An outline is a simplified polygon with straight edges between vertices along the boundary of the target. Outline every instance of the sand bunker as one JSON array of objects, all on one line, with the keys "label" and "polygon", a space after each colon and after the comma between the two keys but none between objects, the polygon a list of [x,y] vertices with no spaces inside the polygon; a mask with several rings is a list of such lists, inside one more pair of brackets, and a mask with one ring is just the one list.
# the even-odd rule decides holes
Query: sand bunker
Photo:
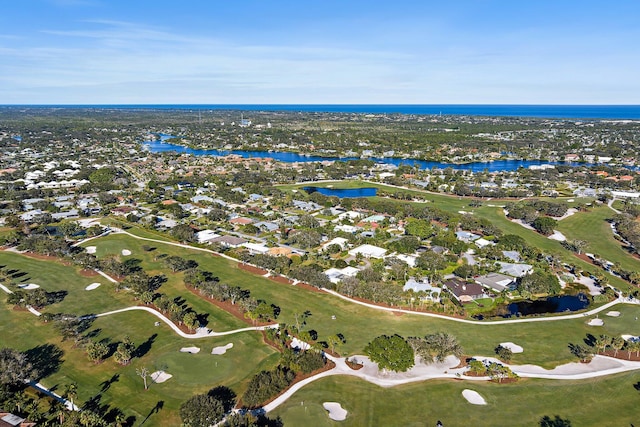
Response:
[{"label": "sand bunker", "polygon": [[180,349],[180,352],[187,353],[191,353],[193,354],[201,352],[199,347],[191,346],[193,347],[184,347]]},{"label": "sand bunker", "polygon": [[606,313],[607,316],[614,317],[618,317],[620,316],[620,312],[618,311],[610,311]]},{"label": "sand bunker", "polygon": [[556,230],[554,230],[554,232],[552,235],[548,236],[548,239],[550,239],[558,241],[566,241],[566,237],[560,232]]},{"label": "sand bunker", "polygon": [[130,250],[126,249],[122,249],[121,254],[124,256],[128,256],[132,254],[132,252]]},{"label": "sand bunker", "polygon": [[154,371],[150,376],[153,382],[156,383],[162,383],[166,381],[172,377],[172,375],[167,373],[163,371]]},{"label": "sand bunker", "polygon": [[93,290],[101,286],[101,283],[97,283],[97,282],[89,285],[84,289],[87,290]]},{"label": "sand bunker", "polygon": [[462,391],[462,393],[463,397],[470,403],[476,405],[485,405],[487,404],[484,398],[477,392],[472,390],[466,389]]},{"label": "sand bunker", "polygon": [[300,349],[301,350],[308,350],[311,346],[307,343],[302,341],[295,337],[294,337],[291,342],[290,347],[295,349],[296,348]]},{"label": "sand bunker", "polygon": [[341,407],[340,403],[334,402],[324,402],[323,405],[324,409],[328,411],[329,418],[336,421],[340,421],[345,420],[348,413],[345,409]]},{"label": "sand bunker", "polygon": [[233,343],[230,343],[224,346],[214,347],[212,350],[211,354],[216,355],[220,355],[225,354],[227,350],[232,348],[233,347]]},{"label": "sand bunker", "polygon": [[500,343],[500,346],[510,349],[512,352],[513,353],[522,353],[523,351],[523,347],[520,346],[511,342],[503,342],[505,343]]},{"label": "sand bunker", "polygon": [[602,319],[596,318],[595,319],[591,319],[588,323],[588,325],[593,326],[602,326],[604,325],[604,321]]},{"label": "sand bunker", "polygon": [[97,249],[97,247],[95,246],[89,246],[85,248],[86,252],[90,254],[95,254]]},{"label": "sand bunker", "polygon": [[19,285],[18,287],[24,290],[31,290],[40,288],[40,286],[36,284],[31,283],[29,284],[23,285]]}]

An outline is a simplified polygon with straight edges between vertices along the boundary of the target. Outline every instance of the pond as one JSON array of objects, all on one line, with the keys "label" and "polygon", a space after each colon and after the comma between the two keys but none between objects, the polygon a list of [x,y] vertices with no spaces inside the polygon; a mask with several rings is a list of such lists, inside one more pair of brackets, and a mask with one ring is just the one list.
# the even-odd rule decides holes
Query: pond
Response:
[{"label": "pond", "polygon": [[576,295],[567,295],[551,297],[543,300],[527,301],[514,302],[507,306],[507,312],[501,315],[503,317],[522,316],[552,313],[571,312],[581,310],[587,308],[589,304],[589,298],[585,293],[580,293]]},{"label": "pond", "polygon": [[317,192],[326,196],[335,196],[339,198],[350,198],[371,197],[376,196],[377,190],[376,188],[368,187],[364,188],[342,189],[338,189],[322,187],[308,186],[303,188],[303,190],[310,194],[316,192]]}]

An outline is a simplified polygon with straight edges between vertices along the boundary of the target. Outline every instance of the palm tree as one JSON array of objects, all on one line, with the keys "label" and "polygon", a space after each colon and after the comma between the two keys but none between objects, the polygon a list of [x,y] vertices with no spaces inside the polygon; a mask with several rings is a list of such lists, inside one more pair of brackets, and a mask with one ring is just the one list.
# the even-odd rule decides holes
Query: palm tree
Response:
[{"label": "palm tree", "polygon": [[74,401],[77,397],[77,385],[75,382],[70,384],[66,386],[65,396],[70,400],[71,404],[70,410],[74,410],[75,408]]},{"label": "palm tree", "polygon": [[611,346],[614,350],[614,357],[618,356],[617,355],[617,352],[624,347],[625,343],[625,341],[622,337],[618,336],[614,338],[613,338],[611,342]]}]

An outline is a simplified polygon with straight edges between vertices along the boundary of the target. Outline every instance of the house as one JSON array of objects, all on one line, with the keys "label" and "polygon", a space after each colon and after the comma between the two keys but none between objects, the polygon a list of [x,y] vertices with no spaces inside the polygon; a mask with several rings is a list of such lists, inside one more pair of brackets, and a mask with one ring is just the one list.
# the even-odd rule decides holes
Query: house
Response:
[{"label": "house", "polygon": [[323,207],[318,204],[313,202],[309,202],[297,200],[293,200],[292,203],[295,207],[303,211],[308,212],[316,211],[321,209]]},{"label": "house", "polygon": [[266,254],[269,252],[270,248],[266,246],[261,244],[251,243],[244,243],[240,246],[247,248],[252,255],[261,254]]},{"label": "house", "polygon": [[472,301],[478,299],[486,298],[488,297],[483,287],[476,283],[465,282],[457,278],[453,278],[444,282],[443,287],[449,290],[449,291],[458,301],[463,303]]},{"label": "house", "polygon": [[483,248],[487,246],[494,245],[496,244],[483,238],[480,238],[476,240],[475,239],[474,244],[480,248]]},{"label": "house", "polygon": [[253,224],[263,232],[272,232],[277,231],[280,227],[279,225],[273,222],[261,221]]},{"label": "house", "polygon": [[170,229],[175,227],[179,224],[176,220],[170,219],[164,219],[160,218],[160,221],[155,225],[157,229],[158,228]]},{"label": "house", "polygon": [[331,282],[335,284],[347,277],[355,277],[360,270],[354,267],[348,266],[342,269],[332,268],[329,269],[324,272],[328,277]]},{"label": "house", "polygon": [[348,253],[353,256],[357,256],[357,254],[361,254],[366,258],[375,258],[379,259],[383,258],[387,251],[386,249],[375,246],[373,245],[365,244],[352,249]]},{"label": "house", "polygon": [[210,240],[211,243],[218,243],[224,247],[235,248],[239,247],[245,243],[247,243],[247,240],[242,238],[237,237],[228,235],[224,235]]},{"label": "house", "polygon": [[533,266],[528,264],[521,264],[502,262],[497,262],[500,266],[500,272],[507,275],[519,278],[531,273],[533,270]]},{"label": "house", "polygon": [[327,242],[322,245],[323,250],[326,250],[329,246],[334,245],[338,245],[343,251],[347,246],[349,241],[345,238],[339,237],[337,237]]},{"label": "house", "polygon": [[334,231],[341,231],[346,233],[353,234],[357,232],[357,231],[361,229],[360,227],[351,225],[337,225],[334,227]]},{"label": "house", "polygon": [[291,248],[287,247],[271,247],[273,248],[269,248],[268,254],[272,256],[286,256],[288,257],[293,254],[293,250]]},{"label": "house", "polygon": [[516,251],[509,251],[503,250],[502,253],[504,257],[509,259],[514,262],[517,263],[521,261],[521,255]]},{"label": "house", "polygon": [[440,301],[440,295],[442,291],[442,288],[434,286],[428,281],[418,281],[411,277],[405,284],[403,288],[404,292],[412,291],[415,293],[419,292],[423,292],[426,294],[420,299],[438,302]]},{"label": "house", "polygon": [[455,232],[457,239],[467,243],[470,243],[476,240],[481,238],[481,236],[467,231],[458,231],[456,232]]},{"label": "house", "polygon": [[213,231],[214,230],[210,230],[206,229],[208,230],[203,230],[196,233],[196,236],[198,243],[210,243],[211,240],[221,236]]},{"label": "house", "polygon": [[32,427],[37,425],[37,423],[28,421],[24,418],[18,416],[8,412],[0,411],[0,427]]},{"label": "house", "polygon": [[507,289],[511,289],[515,286],[515,282],[514,278],[503,274],[493,272],[488,274],[476,277],[474,280],[479,284],[486,287],[491,289],[497,292],[501,292]]},{"label": "house", "polygon": [[245,225],[252,224],[254,221],[252,219],[244,217],[237,217],[230,220],[229,219],[229,223],[236,225]]},{"label": "house", "polygon": [[21,219],[26,222],[30,222],[34,220],[37,216],[44,214],[42,213],[44,212],[39,209],[35,209],[37,210],[32,210],[24,213],[20,215],[20,219]]},{"label": "house", "polygon": [[78,210],[74,209],[71,210],[63,212],[59,212],[51,214],[52,218],[52,219],[57,220],[69,219],[74,218],[79,218],[79,214]]},{"label": "house", "polygon": [[413,268],[416,266],[416,262],[418,257],[416,255],[400,254],[396,254],[395,257],[396,258],[406,263],[409,267]]}]

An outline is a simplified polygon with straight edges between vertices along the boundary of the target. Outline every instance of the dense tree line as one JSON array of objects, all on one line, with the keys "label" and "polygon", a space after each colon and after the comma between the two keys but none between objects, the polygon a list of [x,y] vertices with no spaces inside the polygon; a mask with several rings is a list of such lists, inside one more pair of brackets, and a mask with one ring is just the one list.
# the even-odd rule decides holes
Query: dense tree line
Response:
[{"label": "dense tree line", "polygon": [[248,289],[243,289],[239,287],[220,282],[218,277],[213,276],[210,272],[198,269],[191,269],[186,272],[184,278],[185,284],[191,286],[207,297],[223,302],[227,301],[234,305],[238,304],[242,309],[246,317],[254,321],[259,321],[268,322],[276,319],[280,312],[280,308],[263,300],[254,299]]}]

